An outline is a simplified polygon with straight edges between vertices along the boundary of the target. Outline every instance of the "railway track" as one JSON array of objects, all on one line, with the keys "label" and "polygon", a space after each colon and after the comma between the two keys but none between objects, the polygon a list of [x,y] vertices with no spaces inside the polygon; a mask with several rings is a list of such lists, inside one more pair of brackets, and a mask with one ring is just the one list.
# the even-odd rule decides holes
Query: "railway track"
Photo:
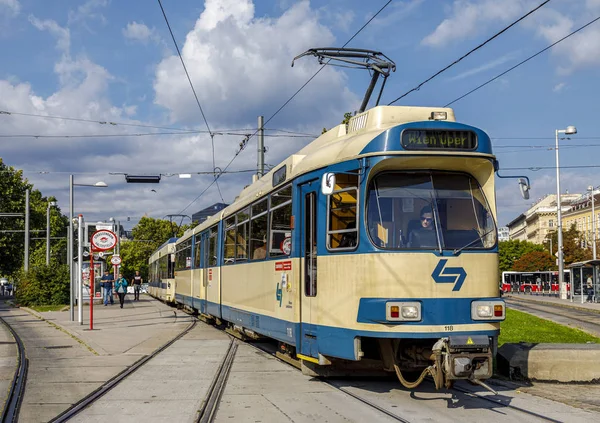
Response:
[{"label": "railway track", "polygon": [[506,298],[505,300],[508,306],[513,309],[530,313],[540,317],[554,321],[561,324],[580,327],[579,328],[596,336],[600,336],[600,314],[594,311],[587,311],[580,309],[561,307],[554,307],[550,305],[542,304],[537,304],[527,301],[514,298]]},{"label": "railway track", "polygon": [[50,421],[59,423],[67,421],[75,416],[83,410],[88,407],[132,374],[150,360],[158,355],[184,336],[196,326],[197,320],[194,319],[187,328],[174,338],[149,355],[143,357],[131,366],[108,381],[91,393],[60,414]]},{"label": "railway track", "polygon": [[0,321],[8,328],[16,342],[17,348],[17,365],[2,414],[1,419],[2,423],[14,422],[18,421],[19,412],[25,390],[28,371],[28,360],[23,342],[16,332],[4,319],[0,318]]},{"label": "railway track", "polygon": [[222,395],[225,389],[230,372],[238,346],[238,342],[236,339],[232,338],[227,351],[222,361],[208,390],[206,397],[199,410],[196,421],[199,423],[209,423],[214,421]]}]

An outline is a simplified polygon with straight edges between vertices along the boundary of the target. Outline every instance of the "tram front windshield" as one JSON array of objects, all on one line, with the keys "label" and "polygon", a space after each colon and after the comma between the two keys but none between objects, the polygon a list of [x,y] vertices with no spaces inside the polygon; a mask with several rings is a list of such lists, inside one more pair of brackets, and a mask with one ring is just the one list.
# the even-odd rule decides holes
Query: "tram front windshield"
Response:
[{"label": "tram front windshield", "polygon": [[378,175],[370,182],[367,197],[367,218],[368,232],[373,243],[380,248],[397,250],[402,249],[450,249],[457,253],[459,250],[488,249],[495,246],[497,239],[495,222],[482,190],[477,181],[469,174],[431,171],[429,172],[388,172]]}]

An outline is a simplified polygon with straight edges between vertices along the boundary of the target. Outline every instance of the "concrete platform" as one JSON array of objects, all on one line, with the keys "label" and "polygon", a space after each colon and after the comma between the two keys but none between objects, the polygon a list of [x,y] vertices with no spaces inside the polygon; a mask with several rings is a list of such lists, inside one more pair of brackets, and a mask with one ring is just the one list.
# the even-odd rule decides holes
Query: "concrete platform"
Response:
[{"label": "concrete platform", "polygon": [[[94,306],[94,330],[89,331],[89,308],[85,305],[83,325],[70,321],[69,311],[40,313],[24,308],[14,308],[4,304],[0,305],[0,314],[17,332],[23,340],[30,363],[26,389],[20,413],[20,421],[35,422],[47,422],[93,391],[126,368],[172,339],[188,327],[192,318],[143,294],[141,300],[134,302],[127,298],[123,310],[116,304],[112,306]],[[11,344],[0,350],[0,366],[4,361],[10,366]]]},{"label": "concrete platform", "polygon": [[499,372],[513,379],[528,379],[536,381],[577,383],[586,382],[600,382],[600,345],[596,344],[535,344],[521,343],[519,344],[504,344],[499,348],[497,358],[497,367]]},{"label": "concrete platform", "polygon": [[590,311],[600,313],[600,303],[596,302],[596,303],[581,302],[581,296],[575,296],[571,302],[571,299],[561,299],[555,296],[528,294],[522,294],[508,293],[503,295],[503,298],[513,298],[516,300],[555,306],[567,308],[580,309],[586,311]]}]

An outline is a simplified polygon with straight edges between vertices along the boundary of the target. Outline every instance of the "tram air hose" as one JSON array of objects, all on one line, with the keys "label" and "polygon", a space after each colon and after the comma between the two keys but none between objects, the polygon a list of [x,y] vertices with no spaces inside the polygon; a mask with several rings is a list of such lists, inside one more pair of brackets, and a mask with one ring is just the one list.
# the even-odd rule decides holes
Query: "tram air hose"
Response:
[{"label": "tram air hose", "polygon": [[404,378],[398,365],[394,364],[396,374],[402,385],[408,389],[413,389],[420,385],[424,379],[428,374],[435,378],[433,366],[429,366],[425,368],[417,380],[413,382],[409,382]]}]

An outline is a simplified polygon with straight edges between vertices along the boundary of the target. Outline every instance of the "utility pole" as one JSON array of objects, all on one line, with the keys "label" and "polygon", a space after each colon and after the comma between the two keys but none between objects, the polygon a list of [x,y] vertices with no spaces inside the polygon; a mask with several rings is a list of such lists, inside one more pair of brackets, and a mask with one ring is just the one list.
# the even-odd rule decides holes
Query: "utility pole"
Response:
[{"label": "utility pole", "polygon": [[264,116],[258,116],[258,144],[257,151],[258,155],[257,168],[257,174],[260,179],[264,174],[264,120]]},{"label": "utility pole", "polygon": [[29,193],[29,189],[26,189],[26,194],[25,217],[25,227],[24,242],[25,246],[24,257],[24,270],[27,272],[29,269]]}]

